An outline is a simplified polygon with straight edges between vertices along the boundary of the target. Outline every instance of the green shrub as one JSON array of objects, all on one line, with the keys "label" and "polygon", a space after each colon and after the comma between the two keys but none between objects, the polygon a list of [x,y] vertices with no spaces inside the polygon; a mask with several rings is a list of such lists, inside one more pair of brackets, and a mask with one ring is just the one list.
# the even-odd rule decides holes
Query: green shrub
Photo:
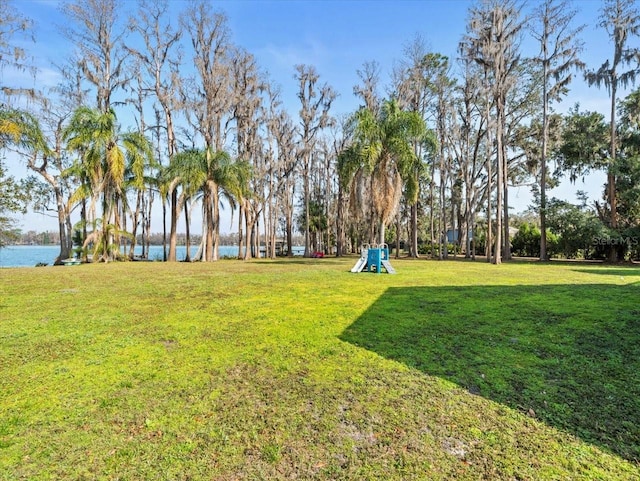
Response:
[{"label": "green shrub", "polygon": [[[541,230],[535,225],[530,223],[523,223],[516,234],[511,241],[512,249],[512,253],[517,256],[540,257]],[[550,257],[557,253],[558,249],[558,237],[547,228],[547,253]]]}]

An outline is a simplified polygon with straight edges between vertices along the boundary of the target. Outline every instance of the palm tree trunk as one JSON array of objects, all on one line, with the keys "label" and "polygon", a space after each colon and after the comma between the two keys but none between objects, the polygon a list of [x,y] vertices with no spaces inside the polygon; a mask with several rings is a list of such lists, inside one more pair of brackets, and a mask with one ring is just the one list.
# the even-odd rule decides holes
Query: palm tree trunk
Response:
[{"label": "palm tree trunk", "polygon": [[[146,225],[145,229],[146,241],[146,250],[143,250],[143,258],[147,259],[149,255],[149,250],[151,230],[151,215],[154,197],[153,191],[149,187],[148,203],[146,211],[147,213],[145,220]],[[163,208],[163,224],[165,220],[165,213]]]},{"label": "palm tree trunk", "polygon": [[167,254],[167,237],[166,214],[166,199],[163,199],[162,206],[163,216],[162,214],[163,222],[163,260],[165,263],[168,259]]},{"label": "palm tree trunk", "polygon": [[136,204],[136,208],[132,220],[132,239],[130,245],[129,254],[129,258],[133,259],[135,255],[135,248],[137,244],[137,239],[138,227],[142,213],[144,204],[144,191],[140,189],[137,193]]},{"label": "palm tree trunk", "polygon": [[379,238],[379,242],[378,242],[380,246],[385,243],[385,224],[383,220],[379,220],[378,226]]},{"label": "palm tree trunk", "polygon": [[248,260],[252,258],[253,251],[252,236],[252,221],[248,213],[248,209],[244,209],[245,213],[245,238],[246,248],[244,253],[243,260]]},{"label": "palm tree trunk", "polygon": [[204,261],[209,262],[213,261],[213,243],[214,231],[213,218],[214,218],[212,202],[212,188],[209,181],[205,189],[205,194],[203,198],[203,207],[205,211],[206,236],[204,257]]},{"label": "palm tree trunk", "polygon": [[185,218],[186,244],[185,262],[191,262],[190,253],[190,247],[191,243],[190,236],[190,218],[188,204],[188,200],[185,200],[184,207]]},{"label": "palm tree trunk", "polygon": [[410,231],[411,235],[410,252],[411,257],[415,258],[419,258],[418,241],[418,202],[412,204],[410,209],[411,215],[411,224]]},{"label": "palm tree trunk", "polygon": [[256,224],[253,214],[253,212],[249,219],[250,227],[250,233],[249,237],[251,248],[251,257],[256,258],[260,258],[259,237]]},{"label": "palm tree trunk", "polygon": [[243,259],[244,257],[243,247],[244,243],[244,232],[243,228],[244,216],[244,208],[241,201],[239,206],[238,213],[238,259]]},{"label": "palm tree trunk", "polygon": [[219,208],[220,210],[219,201],[219,186],[215,183],[212,190],[212,256],[211,260],[217,261],[219,257],[219,244],[220,234],[219,236],[220,215]]},{"label": "palm tree trunk", "polygon": [[169,251],[167,260],[174,263],[177,259],[176,253],[177,245],[177,227],[179,215],[178,195],[177,188],[174,188],[171,193],[170,202],[170,213],[171,217],[170,222]]}]

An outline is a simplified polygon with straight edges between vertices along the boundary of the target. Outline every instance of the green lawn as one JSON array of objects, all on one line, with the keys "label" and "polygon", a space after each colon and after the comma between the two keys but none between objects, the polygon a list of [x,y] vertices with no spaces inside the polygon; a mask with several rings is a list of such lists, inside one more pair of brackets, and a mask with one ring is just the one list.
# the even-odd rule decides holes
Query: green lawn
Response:
[{"label": "green lawn", "polygon": [[398,275],[349,273],[355,259],[330,259],[203,263],[199,264],[129,263],[0,270],[0,479],[214,480],[302,479],[459,480],[640,480],[640,269],[570,263],[546,265],[516,262],[495,267],[484,263],[392,260]]}]

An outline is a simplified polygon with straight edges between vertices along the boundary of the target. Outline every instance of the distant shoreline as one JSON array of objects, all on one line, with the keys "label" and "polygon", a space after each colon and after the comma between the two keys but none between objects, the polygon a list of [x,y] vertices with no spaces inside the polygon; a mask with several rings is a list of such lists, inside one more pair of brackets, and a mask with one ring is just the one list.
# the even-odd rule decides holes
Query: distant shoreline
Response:
[{"label": "distant shoreline", "polygon": [[[0,268],[21,267],[30,267],[52,265],[59,252],[59,245],[55,244],[41,245],[26,245],[8,245],[0,249]],[[220,258],[238,258],[238,245],[221,245],[219,248],[219,254]],[[163,245],[151,245],[147,254],[147,259],[153,261],[163,261],[164,253]],[[180,262],[186,257],[186,245],[177,245],[177,257]],[[303,246],[296,245],[293,249],[294,256],[298,256],[303,255],[304,250]],[[192,258],[199,248],[199,244],[189,246]],[[138,245],[136,249],[136,255],[141,254],[141,247]],[[265,252],[263,247],[260,252]]]},{"label": "distant shoreline", "polygon": [[[2,247],[57,247],[61,244],[57,243],[45,243],[47,244],[39,243],[14,243],[12,244],[7,244]],[[159,247],[161,247],[165,244],[151,243],[144,245]],[[238,244],[236,243],[229,244],[228,242],[223,245],[233,247],[238,247]],[[177,243],[177,246],[185,247],[187,245],[184,243]],[[197,243],[191,243],[190,245],[191,247],[198,246],[199,242]],[[130,244],[127,244],[125,246],[129,248]],[[142,246],[138,242],[137,246]]]}]

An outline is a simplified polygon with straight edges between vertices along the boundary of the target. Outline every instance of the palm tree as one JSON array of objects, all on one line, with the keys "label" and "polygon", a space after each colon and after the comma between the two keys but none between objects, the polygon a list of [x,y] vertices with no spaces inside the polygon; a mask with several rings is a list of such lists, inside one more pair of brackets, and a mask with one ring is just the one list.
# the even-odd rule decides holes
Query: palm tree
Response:
[{"label": "palm tree", "polygon": [[126,166],[124,175],[123,190],[125,194],[123,197],[123,209],[128,207],[127,197],[126,192],[130,191],[135,193],[135,213],[130,208],[129,210],[132,221],[132,241],[130,247],[130,257],[133,257],[135,249],[137,229],[138,225],[144,205],[145,194],[149,186],[154,185],[156,181],[154,174],[150,169],[156,169],[158,164],[151,150],[151,146],[144,135],[140,131],[134,132],[123,133],[122,139],[122,143],[125,148]]},{"label": "palm tree", "polygon": [[72,229],[70,217],[70,206],[66,198],[68,190],[68,185],[65,178],[65,157],[61,143],[61,134],[66,114],[56,115],[52,107],[44,97],[39,97],[41,110],[41,121],[50,127],[50,135],[45,136],[39,120],[30,113],[12,109],[0,111],[0,145],[9,140],[26,159],[26,166],[43,179],[50,190],[56,205],[58,225],[58,230],[60,238],[60,252],[54,263],[59,264],[64,259],[70,257],[72,250]]},{"label": "palm tree", "polygon": [[[163,170],[163,178],[167,179],[165,183],[167,191],[178,192],[178,187],[181,187],[181,194],[176,197],[175,209],[179,212],[184,206],[189,199],[199,195],[202,196],[205,186],[207,177],[206,166],[206,158],[203,150],[194,149],[190,149],[175,154],[170,164]],[[190,253],[187,252],[188,257],[184,260],[190,259]]]},{"label": "palm tree", "polygon": [[39,153],[49,153],[46,142],[38,121],[35,117],[27,112],[16,109],[0,107],[0,148],[4,148],[10,144],[20,147],[27,148],[31,151],[36,151]]},{"label": "palm tree", "polygon": [[[153,162],[151,146],[145,137],[138,133],[120,134],[115,112],[111,109],[105,113],[82,106],[75,111],[64,133],[67,149],[75,151],[79,154],[79,162],[76,166],[76,170],[86,181],[72,198],[77,201],[89,196],[91,201],[88,221],[93,223],[94,230],[85,240],[85,247],[90,243],[94,243],[94,255],[105,262],[118,257],[117,238],[125,233],[122,229],[121,207],[126,203],[126,196],[124,192],[125,174],[128,163],[135,175],[141,176],[144,170],[142,166]],[[100,220],[96,216],[96,208],[99,201],[101,205],[102,213]]]},{"label": "palm tree", "polygon": [[242,224],[244,216],[244,239],[240,234],[238,248],[238,257],[246,260],[252,258],[251,241],[255,218],[254,206],[251,202],[254,196],[251,190],[251,183],[253,176],[253,168],[249,161],[240,159],[220,163],[216,177],[221,190],[221,197],[223,197],[232,209],[232,219],[234,209],[239,206],[239,233],[243,233]]},{"label": "palm tree", "polygon": [[[38,123],[32,116],[25,112],[0,106],[0,150],[13,146],[26,149],[38,153],[47,148]],[[23,210],[28,200],[27,194],[13,177],[6,175],[2,160],[0,157],[0,248],[4,246],[6,239],[13,237],[14,220],[6,214]]]},{"label": "palm tree", "polygon": [[20,138],[22,131],[17,121],[13,117],[13,112],[8,110],[2,109],[0,112],[0,148],[12,142],[17,142]]},{"label": "palm tree", "polygon": [[[418,113],[404,111],[400,109],[396,100],[388,100],[383,102],[379,112],[374,112],[366,108],[360,109],[355,115],[354,144],[351,149],[352,154],[345,157],[350,165],[346,170],[354,173],[350,182],[368,180],[369,198],[377,226],[377,237],[380,243],[385,243],[385,227],[391,221],[397,210],[403,191],[405,180],[414,178],[415,166],[418,161],[411,142],[423,138],[427,130],[424,121]],[[353,192],[362,191],[356,187]]]},{"label": "palm tree", "polygon": [[217,260],[218,237],[220,216],[219,211],[219,203],[221,196],[231,199],[240,192],[237,169],[238,163],[233,161],[229,154],[224,151],[211,152],[207,150],[191,149],[176,154],[172,163],[167,169],[167,175],[176,180],[177,184],[181,185],[185,196],[182,200],[181,205],[189,197],[200,196],[202,203],[204,228],[203,249],[202,260],[211,261]]}]

